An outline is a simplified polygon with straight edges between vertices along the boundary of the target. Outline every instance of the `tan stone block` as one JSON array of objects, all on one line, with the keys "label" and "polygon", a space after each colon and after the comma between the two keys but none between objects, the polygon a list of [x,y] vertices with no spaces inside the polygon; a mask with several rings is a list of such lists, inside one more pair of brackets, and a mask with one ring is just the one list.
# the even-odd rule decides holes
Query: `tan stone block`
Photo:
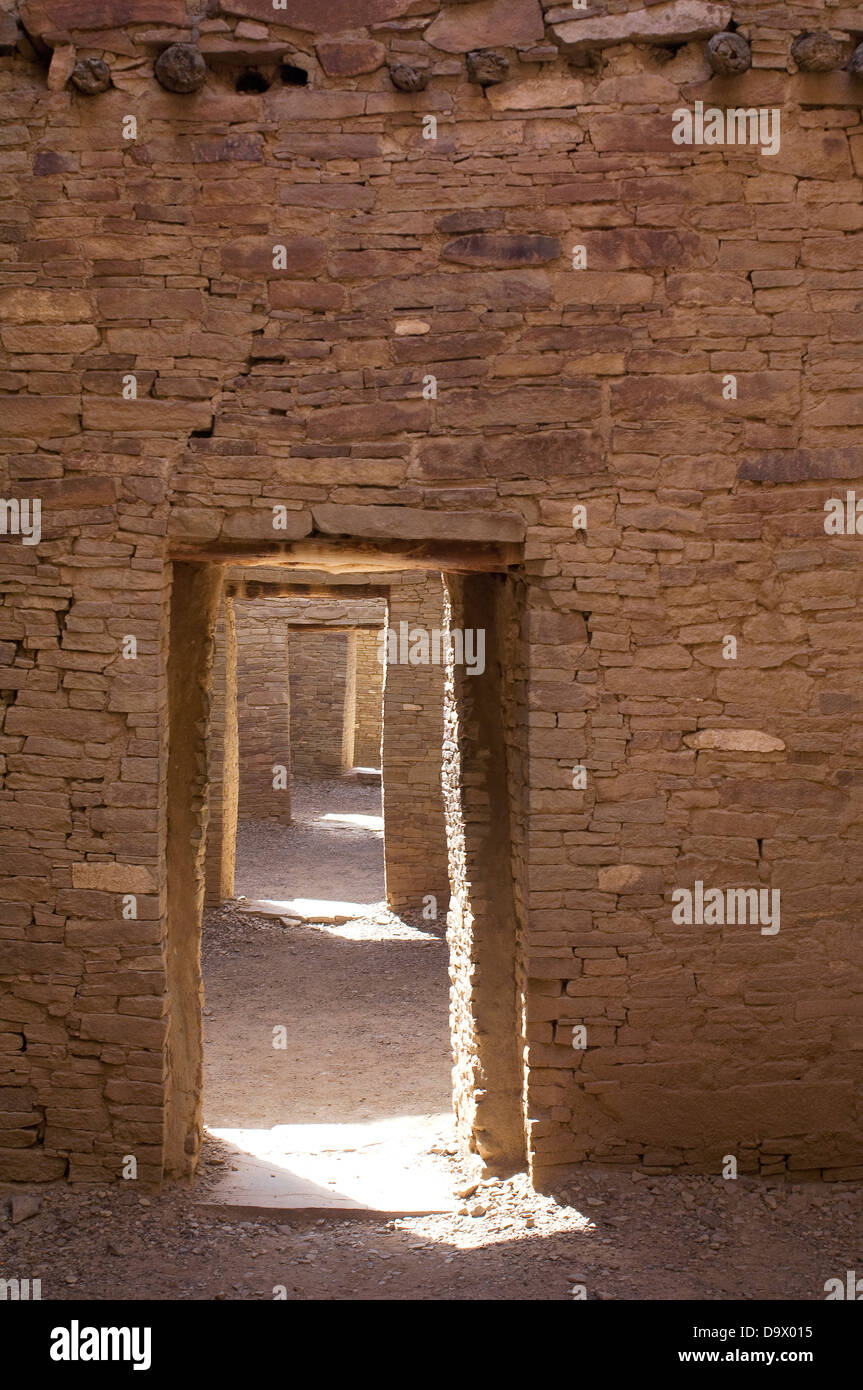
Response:
[{"label": "tan stone block", "polygon": [[328,0],[324,7],[319,0],[285,0],[285,6],[274,13],[272,0],[222,0],[220,8],[224,14],[245,16],[270,24],[274,22],[290,28],[336,34],[399,17],[405,14],[410,7],[410,0]]},{"label": "tan stone block", "polygon": [[83,1015],[79,1032],[82,1038],[119,1044],[129,1047],[141,1047],[147,1049],[159,1049],[163,1046],[168,1022],[164,1019],[148,1019],[115,1014],[94,1014]]},{"label": "tan stone block", "polygon": [[555,297],[559,303],[566,305],[624,306],[650,303],[653,299],[655,284],[651,276],[633,271],[606,272],[587,269],[555,274],[553,278]]},{"label": "tan stone block", "polygon": [[451,271],[434,275],[389,279],[355,290],[352,295],[354,307],[378,313],[399,310],[410,312],[432,307],[461,310],[467,305],[480,305],[486,310],[510,310],[545,307],[552,302],[553,294],[547,271],[526,269],[517,273],[502,271]]},{"label": "tan stone block", "polygon": [[77,889],[93,889],[105,892],[130,893],[146,893],[157,891],[158,885],[154,871],[146,866],[125,864],[114,861],[105,862],[87,861],[73,864],[71,868],[73,885]]},{"label": "tan stone block", "polygon": [[641,893],[662,894],[664,886],[663,871],[641,865],[621,864],[598,869],[598,886],[600,891],[616,893]]},{"label": "tan stone block", "polygon": [[315,45],[317,55],[325,72],[330,76],[341,77],[353,76],[374,72],[382,66],[386,57],[386,50],[383,44],[369,40],[324,40]]},{"label": "tan stone block", "polygon": [[84,508],[113,506],[116,501],[116,484],[113,477],[105,476],[72,475],[61,479],[50,479],[40,484],[39,493],[43,500],[44,505],[53,511],[66,511]]},{"label": "tan stone block", "polygon": [[87,322],[93,317],[93,301],[91,296],[80,291],[59,289],[45,290],[30,288],[5,288],[0,291],[0,317],[7,323],[59,324],[63,325]]},{"label": "tan stone block", "polygon": [[37,438],[67,436],[80,432],[81,397],[77,396],[18,395],[2,398],[2,420],[5,433],[12,437]]},{"label": "tan stone block", "polygon": [[312,528],[310,513],[306,510],[288,510],[283,524],[280,516],[278,529],[274,525],[273,509],[261,507],[245,511],[232,511],[227,514],[224,521],[221,534],[232,539],[252,539],[276,541],[302,538],[310,533]]},{"label": "tan stone block", "polygon": [[156,432],[160,434],[174,434],[206,429],[212,424],[213,413],[209,404],[184,401],[166,401],[154,399],[124,400],[119,394],[117,399],[85,397],[83,404],[83,422],[85,430],[113,432]]},{"label": "tan stone block", "polygon": [[316,529],[327,535],[350,535],[365,538],[396,538],[415,539],[512,542],[523,538],[524,524],[520,516],[504,512],[438,512],[401,507],[375,506],[339,506],[323,504],[313,505],[312,512]]},{"label": "tan stone block", "polygon": [[574,107],[585,101],[585,85],[582,80],[560,74],[510,80],[490,87],[487,92],[487,99],[494,110],[529,110]]},{"label": "tan stone block", "polygon": [[29,32],[38,37],[71,31],[108,29],[137,23],[160,24],[183,28],[188,22],[184,0],[92,0],[84,10],[76,0],[22,0],[21,13]]},{"label": "tan stone block", "polygon": [[758,730],[724,728],[704,730],[692,735],[685,735],[683,740],[687,747],[699,750],[707,749],[720,751],[769,752],[783,751],[786,746],[782,740]]},{"label": "tan stone block", "polygon": [[4,1149],[0,1141],[0,1180],[10,1182],[48,1182],[65,1177],[68,1163],[67,1158],[45,1153],[41,1148],[32,1150],[12,1149]]},{"label": "tan stone block", "polygon": [[[202,301],[198,290],[178,290],[119,288],[104,288],[97,291],[98,317],[107,320],[177,320],[197,323],[200,317]],[[92,309],[80,317],[92,317]]]},{"label": "tan stone block", "polygon": [[447,6],[432,22],[425,33],[425,39],[432,47],[451,53],[460,53],[492,47],[523,47],[542,40],[545,33],[542,11],[537,0],[478,0],[478,4]]},{"label": "tan stone block", "polygon": [[549,19],[559,40],[574,50],[623,43],[687,43],[694,39],[707,38],[726,29],[732,13],[730,7],[702,0],[672,0],[665,4],[616,15],[574,17],[564,8],[552,11]]},{"label": "tan stone block", "polygon": [[590,94],[590,105],[662,104],[679,101],[680,89],[677,84],[658,74],[640,72],[636,74],[605,78],[594,87]]},{"label": "tan stone block", "polygon": [[815,681],[803,671],[788,669],[773,671],[748,668],[744,670],[719,670],[716,676],[716,693],[720,700],[752,710],[808,710],[815,688]]},{"label": "tan stone block", "polygon": [[196,540],[216,540],[223,526],[224,515],[221,511],[214,509],[183,507],[173,507],[170,512],[168,529],[171,536]]},{"label": "tan stone block", "polygon": [[361,441],[378,439],[384,436],[413,431],[425,433],[432,419],[431,403],[420,401],[383,402],[318,410],[311,417],[308,427],[309,439],[328,441],[352,440]]},{"label": "tan stone block", "polygon": [[285,247],[286,268],[283,273],[290,277],[316,275],[324,269],[326,258],[325,244],[319,239],[311,237],[282,235],[277,230],[264,237],[240,237],[225,244],[221,253],[222,272],[243,277],[257,277],[276,280],[280,272],[274,267],[277,246]]},{"label": "tan stone block", "polygon": [[99,331],[90,324],[60,324],[49,326],[33,324],[25,327],[5,327],[0,334],[4,346],[8,351],[29,354],[41,354],[82,353],[99,343]]},{"label": "tan stone block", "polygon": [[82,958],[80,954],[57,944],[31,941],[0,941],[0,974],[59,974],[78,976],[82,967]]}]

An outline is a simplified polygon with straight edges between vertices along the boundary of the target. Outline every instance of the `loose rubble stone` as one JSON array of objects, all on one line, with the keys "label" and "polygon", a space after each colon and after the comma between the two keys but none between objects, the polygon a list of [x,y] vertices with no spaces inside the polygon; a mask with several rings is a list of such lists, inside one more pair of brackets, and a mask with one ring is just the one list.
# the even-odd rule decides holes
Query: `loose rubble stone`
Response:
[{"label": "loose rubble stone", "polygon": [[863,43],[861,43],[855,49],[848,63],[848,71],[855,76],[863,76]]},{"label": "loose rubble stone", "polygon": [[16,1225],[38,1214],[42,1205],[41,1197],[27,1193],[14,1193],[10,1200],[10,1215],[12,1224]]},{"label": "loose rubble stone", "polygon": [[157,58],[154,68],[155,75],[161,86],[169,91],[177,93],[192,93],[201,89],[206,81],[207,73],[206,64],[201,54],[196,48],[189,44],[177,43],[166,48]]},{"label": "loose rubble stone", "polygon": [[88,58],[77,62],[72,70],[71,81],[78,90],[87,95],[93,95],[106,91],[111,85],[111,74],[109,66],[103,60]]}]

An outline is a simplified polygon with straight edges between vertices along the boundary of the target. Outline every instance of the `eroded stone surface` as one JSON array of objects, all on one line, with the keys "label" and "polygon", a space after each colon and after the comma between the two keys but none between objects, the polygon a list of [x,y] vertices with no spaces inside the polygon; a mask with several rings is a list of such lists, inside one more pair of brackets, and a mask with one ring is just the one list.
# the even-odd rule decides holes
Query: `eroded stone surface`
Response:
[{"label": "eroded stone surface", "polygon": [[224,14],[243,16],[302,30],[337,34],[399,17],[409,10],[412,0],[324,0],[279,0],[276,6],[272,0],[220,0],[220,7]]},{"label": "eroded stone surface", "polygon": [[108,892],[131,893],[148,893],[154,891],[157,886],[153,871],[144,865],[126,865],[115,862],[86,861],[72,865],[72,882],[75,889],[91,889]]},{"label": "eroded stone surface", "polygon": [[426,32],[427,41],[436,48],[452,53],[463,53],[492,46],[521,46],[541,40],[545,32],[539,0],[477,0],[477,3],[445,9],[434,19]]},{"label": "eroded stone surface", "polygon": [[599,47],[625,42],[681,43],[700,38],[705,38],[725,29],[731,17],[731,7],[697,0],[673,0],[664,3],[618,15],[577,18],[553,24],[555,34],[568,48]]},{"label": "eroded stone surface", "polygon": [[383,65],[386,55],[386,49],[382,44],[371,41],[344,41],[332,40],[317,43],[316,50],[318,57],[325,72],[330,76],[345,77],[374,72]]},{"label": "eroded stone surface", "polygon": [[78,30],[110,29],[131,24],[160,24],[184,28],[188,26],[188,14],[184,0],[87,0],[86,4],[73,0],[21,0],[20,13],[28,32],[37,37],[50,37],[55,34]]},{"label": "eroded stone surface", "polygon": [[624,864],[601,869],[598,874],[598,887],[600,891],[618,894],[655,893],[662,890],[662,874],[660,870],[648,868],[637,864],[631,865]]},{"label": "eroded stone surface", "polygon": [[687,746],[698,750],[705,749],[741,752],[758,752],[762,753],[783,751],[786,746],[782,740],[758,730],[750,729],[714,729],[701,731],[697,734],[685,736],[684,741]]},{"label": "eroded stone surface", "polygon": [[546,108],[558,108],[575,107],[585,99],[585,85],[578,79],[556,75],[537,78],[506,81],[492,88],[487,96],[494,110],[530,110]]},{"label": "eroded stone surface", "polygon": [[460,237],[445,243],[440,254],[444,260],[470,265],[483,265],[501,267],[541,265],[555,260],[561,256],[560,242],[556,238],[544,236],[477,234]]}]

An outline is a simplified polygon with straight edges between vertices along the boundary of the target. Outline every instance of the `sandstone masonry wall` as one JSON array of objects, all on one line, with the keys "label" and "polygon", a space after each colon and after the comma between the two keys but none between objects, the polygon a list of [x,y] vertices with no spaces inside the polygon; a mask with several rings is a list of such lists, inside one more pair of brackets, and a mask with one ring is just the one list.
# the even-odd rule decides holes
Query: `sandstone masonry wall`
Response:
[{"label": "sandstone masonry wall", "polygon": [[342,753],[345,692],[350,642],[346,632],[320,633],[295,631],[291,637],[291,738],[295,772],[299,776],[338,775],[343,769]]},{"label": "sandstone masonry wall", "polygon": [[239,741],[239,816],[243,819],[275,819],[284,824],[290,824],[291,734],[291,716],[288,674],[288,632],[284,619],[271,613],[266,603],[235,600],[237,640],[237,714]]},{"label": "sandstone masonry wall", "polygon": [[[383,696],[382,780],[387,899],[395,911],[419,912],[425,907],[438,913],[436,920],[445,918],[449,896],[449,878],[441,778],[445,667],[441,664],[413,664],[404,659],[386,662]],[[443,592],[440,574],[434,574],[392,587],[388,608],[388,630],[400,637],[403,624],[408,636],[415,629],[431,632],[443,628]],[[399,656],[405,656],[399,641]],[[424,901],[434,897],[434,904]]]},{"label": "sandstone masonry wall", "polygon": [[383,696],[383,667],[379,658],[380,648],[378,634],[371,632],[357,632],[355,656],[356,666],[356,716],[354,730],[354,755],[353,762],[355,766],[380,767],[381,755]]},{"label": "sandstone masonry wall", "polygon": [[[541,1],[291,0],[223,0],[194,25],[184,0],[30,0],[0,14],[0,97],[4,109],[0,388],[4,433],[0,560],[0,1179],[117,1178],[130,1151],[150,1178],[191,1170],[199,1144],[199,972],[195,950],[205,824],[207,731],[218,569],[238,564],[364,570],[413,565],[467,577],[482,559],[523,586],[524,628],[501,648],[526,676],[503,710],[513,850],[516,942],[510,985],[525,1005],[527,1054],[520,1057],[527,1154],[535,1176],[581,1160],[715,1173],[730,1152],[746,1173],[860,1177],[860,1093],[863,720],[860,534],[825,531],[825,503],[854,494],[863,479],[860,291],[863,272],[863,80],[848,64],[860,36],[859,9],[848,5],[609,1],[584,15]],[[705,887],[781,891],[781,930],[673,921],[673,893]],[[779,110],[781,146],[675,144],[675,110]],[[418,705],[415,797],[433,809],[431,704],[394,669],[384,701]],[[194,40],[207,61],[206,84],[193,94],[164,91],[153,64],[169,44]],[[712,73],[705,41],[730,23],[751,45],[752,67],[735,78]],[[806,72],[791,52],[795,38],[817,26],[838,39],[838,67]],[[77,62],[106,61],[112,86],[89,96],[71,81]],[[441,839],[433,824],[410,853],[437,867]],[[462,876],[489,863],[479,829]],[[465,1065],[463,1083],[478,1104],[482,1078]],[[20,527],[40,502],[40,536]],[[248,91],[247,69],[262,72],[267,90]]]}]

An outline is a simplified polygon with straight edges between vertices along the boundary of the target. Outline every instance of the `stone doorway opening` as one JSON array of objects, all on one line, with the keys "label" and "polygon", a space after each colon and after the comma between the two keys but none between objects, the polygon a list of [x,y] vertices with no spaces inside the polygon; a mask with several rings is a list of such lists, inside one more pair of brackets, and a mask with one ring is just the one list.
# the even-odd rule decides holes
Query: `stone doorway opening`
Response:
[{"label": "stone doorway opening", "polygon": [[[414,950],[417,960],[437,953],[443,966],[437,981],[441,1021],[450,1021],[434,1042],[447,1073],[452,1068],[452,1097],[460,1140],[494,1167],[518,1166],[525,1154],[522,1101],[521,838],[523,831],[523,671],[520,666],[521,582],[516,574],[494,571],[483,556],[478,572],[436,572],[444,633],[450,633],[450,661],[441,676],[441,738],[436,757],[426,746],[424,764],[431,764],[444,811],[441,830],[448,853],[448,882],[442,894],[426,893],[422,875],[406,888],[405,875],[430,829],[405,813],[412,780],[396,774],[410,763],[409,734],[400,739],[395,718],[387,753],[387,693],[384,697],[384,817],[399,815],[401,828],[387,854],[386,895],[401,924],[385,954]],[[215,797],[207,741],[231,725],[230,701],[218,709],[219,621],[224,622],[225,566],[185,561],[175,563],[170,672],[171,718],[169,773],[168,903],[171,982],[170,1066],[171,1084],[167,1142],[169,1174],[191,1173],[201,1145],[203,1060],[200,928],[205,876],[212,895],[212,854],[236,779],[224,773]],[[262,1000],[254,1038],[233,1035],[235,1095],[264,1098],[263,1075],[290,1054],[292,1018]],[[339,1052],[320,1039],[303,1108],[294,1107],[290,1117],[312,1125],[325,1105],[326,1053]],[[357,947],[346,922],[312,923],[291,923],[294,931],[326,930],[326,949],[347,958]],[[395,699],[411,690],[397,684],[428,673],[422,663],[403,671],[398,655],[387,667],[391,703],[407,716],[420,699]],[[482,631],[485,660],[459,670],[455,635],[469,631]],[[403,1051],[417,1005],[409,990],[397,983],[387,1004],[401,1020]],[[360,1124],[381,1099],[374,1086],[359,1087],[349,1099]],[[297,975],[292,1003],[302,996],[314,1008],[314,990]],[[374,816],[358,810],[352,827],[373,829]],[[397,1043],[392,1070],[405,1074]],[[271,1154],[257,1154],[260,1168],[272,1167]],[[222,824],[220,869],[223,873],[226,838]],[[248,947],[239,942],[244,966],[251,964]],[[386,1072],[380,1047],[373,1069]],[[394,793],[387,797],[388,755]],[[414,800],[428,768],[414,781]],[[437,896],[437,911],[421,912]],[[385,937],[392,922],[376,923]],[[293,1035],[304,1025],[293,1015]]]}]

